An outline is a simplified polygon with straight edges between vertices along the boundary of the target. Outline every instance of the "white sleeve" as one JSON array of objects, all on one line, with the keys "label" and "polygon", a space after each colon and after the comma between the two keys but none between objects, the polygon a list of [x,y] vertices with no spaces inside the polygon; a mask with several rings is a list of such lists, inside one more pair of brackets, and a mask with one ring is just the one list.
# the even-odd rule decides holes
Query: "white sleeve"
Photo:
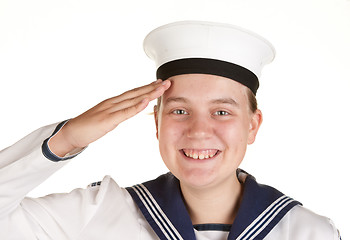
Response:
[{"label": "white sleeve", "polygon": [[53,194],[39,198],[31,198],[25,197],[27,193],[38,185],[69,161],[64,161],[79,153],[72,153],[62,158],[52,155],[47,144],[49,138],[59,130],[63,123],[44,127],[32,133],[10,147],[0,152],[0,240],[46,240],[99,239],[103,232],[103,239],[113,239],[117,236],[123,236],[123,239],[138,239],[143,230],[139,222],[140,216],[137,208],[127,191],[122,189],[108,176],[104,178],[102,182],[94,184],[85,189],[75,189],[69,193]]},{"label": "white sleeve", "polygon": [[266,239],[287,239],[310,240],[340,240],[341,238],[339,232],[330,219],[326,217],[318,215],[307,209],[301,206],[296,206],[292,209],[291,209],[266,237]]},{"label": "white sleeve", "polygon": [[58,124],[48,126],[44,127],[37,130],[22,139],[13,145],[1,151],[0,152],[0,239],[36,239],[31,231],[30,220],[22,208],[21,203],[24,199],[27,193],[40,184],[56,171],[68,162],[62,161],[55,162],[50,160],[43,155],[42,147],[44,140],[50,137]]}]

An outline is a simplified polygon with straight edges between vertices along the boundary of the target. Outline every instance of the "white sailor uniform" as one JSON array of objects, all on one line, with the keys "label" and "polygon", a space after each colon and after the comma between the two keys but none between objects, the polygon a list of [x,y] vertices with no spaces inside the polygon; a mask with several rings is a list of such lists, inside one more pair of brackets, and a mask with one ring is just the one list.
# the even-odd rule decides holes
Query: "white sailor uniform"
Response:
[{"label": "white sailor uniform", "polygon": [[[212,223],[193,226],[185,207],[179,187],[179,181],[170,173],[161,176],[154,180],[127,188],[121,188],[108,175],[101,182],[89,185],[86,189],[76,189],[69,193],[61,194],[54,194],[36,199],[25,197],[27,193],[68,162],[58,158],[50,153],[45,140],[51,135],[56,126],[52,125],[37,130],[10,147],[0,152],[0,240],[32,240],[37,239],[80,240],[101,239],[105,240],[126,239],[130,240],[173,239],[195,240],[250,239],[282,239],[321,240],[340,239],[338,232],[331,221],[327,218],[317,215],[306,209],[298,202],[284,195],[275,189],[257,183],[253,177],[243,172],[238,175],[244,186],[244,193],[241,205],[233,225],[224,225]],[[55,129],[55,133],[59,130],[62,124]]]}]

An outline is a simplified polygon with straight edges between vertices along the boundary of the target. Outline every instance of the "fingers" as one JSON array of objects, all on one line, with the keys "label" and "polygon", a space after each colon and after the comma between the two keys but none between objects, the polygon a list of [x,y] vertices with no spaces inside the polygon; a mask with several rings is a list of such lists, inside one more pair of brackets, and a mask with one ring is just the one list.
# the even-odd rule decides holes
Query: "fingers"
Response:
[{"label": "fingers", "polygon": [[117,122],[121,122],[135,115],[140,112],[146,108],[149,102],[159,97],[169,88],[171,84],[170,81],[164,81],[160,86],[154,89],[150,92],[148,92],[140,96],[136,97],[133,99],[129,99],[125,100],[122,102],[117,104],[112,108],[111,109],[111,114],[115,114],[117,119],[118,118]]},{"label": "fingers", "polygon": [[[125,95],[123,94],[120,96],[124,95],[123,97],[111,99],[113,102],[113,107],[110,107],[110,112],[114,112],[131,107],[132,107],[138,104],[143,100],[145,99],[149,102],[159,97],[170,87],[171,83],[168,80],[163,82],[157,83],[142,89],[141,88],[132,93],[129,93],[128,96],[130,98],[125,98]],[[116,100],[120,100],[123,99],[121,102]]]},{"label": "fingers", "polygon": [[147,94],[153,91],[158,88],[162,88],[162,86],[167,85],[169,81],[163,81],[159,79],[157,81],[153,82],[150,84],[140,87],[130,90],[122,94],[111,99],[113,101],[117,102],[121,102],[127,99],[133,99],[140,96]]},{"label": "fingers", "polygon": [[129,107],[120,109],[116,111],[115,111],[111,114],[112,116],[113,121],[118,122],[118,124],[134,116],[140,112],[145,109],[150,101],[147,99],[143,99],[142,101],[134,105],[132,105]]}]

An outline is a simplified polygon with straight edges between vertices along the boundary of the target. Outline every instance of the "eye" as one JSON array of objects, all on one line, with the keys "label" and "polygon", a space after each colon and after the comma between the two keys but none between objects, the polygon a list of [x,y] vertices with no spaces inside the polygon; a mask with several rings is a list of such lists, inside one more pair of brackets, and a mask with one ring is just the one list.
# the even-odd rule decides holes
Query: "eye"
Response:
[{"label": "eye", "polygon": [[225,116],[230,114],[226,111],[220,110],[221,111],[216,111],[214,114],[214,115],[219,116]]},{"label": "eye", "polygon": [[183,115],[188,114],[185,110],[179,109],[177,109],[171,112],[174,114],[179,115]]}]

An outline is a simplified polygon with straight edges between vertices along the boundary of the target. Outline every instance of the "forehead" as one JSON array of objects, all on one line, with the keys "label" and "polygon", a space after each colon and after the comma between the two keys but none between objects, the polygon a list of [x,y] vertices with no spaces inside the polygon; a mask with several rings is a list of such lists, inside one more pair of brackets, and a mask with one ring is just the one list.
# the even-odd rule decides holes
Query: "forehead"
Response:
[{"label": "forehead", "polygon": [[169,78],[172,84],[170,88],[164,93],[163,98],[165,101],[169,98],[184,98],[190,101],[199,101],[203,102],[206,100],[210,100],[224,98],[231,98],[238,102],[242,102],[246,99],[247,87],[231,79],[219,76],[206,74],[182,74],[184,75],[179,75]]}]

